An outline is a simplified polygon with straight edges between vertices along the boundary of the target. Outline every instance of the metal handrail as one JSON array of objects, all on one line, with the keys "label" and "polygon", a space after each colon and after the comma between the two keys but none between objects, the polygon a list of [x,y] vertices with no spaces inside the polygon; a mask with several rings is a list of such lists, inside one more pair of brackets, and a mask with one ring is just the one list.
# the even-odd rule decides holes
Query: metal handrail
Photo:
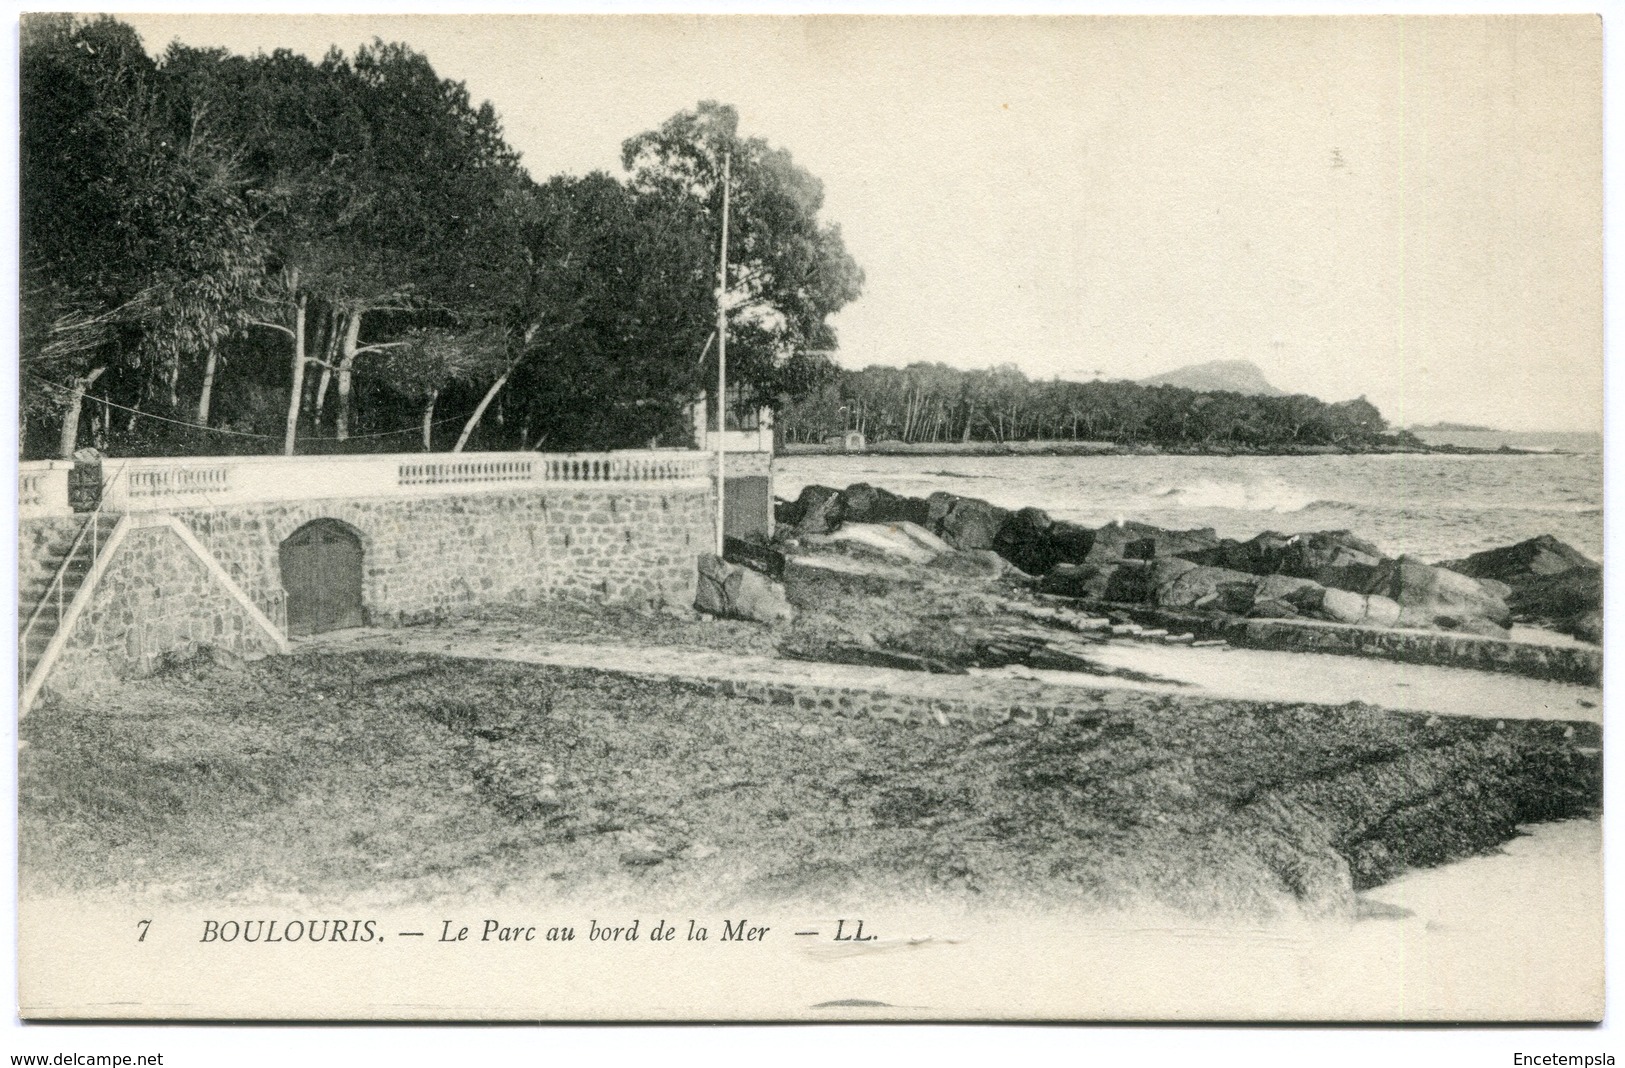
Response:
[{"label": "metal handrail", "polygon": [[21,669],[26,665],[29,635],[55,595],[56,621],[59,628],[65,612],[64,595],[65,578],[88,534],[90,541],[90,564],[93,566],[100,553],[99,520],[103,512],[106,490],[119,471],[102,481],[96,505],[80,528],[46,590],[29,615],[20,632],[18,649],[20,681],[25,688],[31,676],[23,677]]}]

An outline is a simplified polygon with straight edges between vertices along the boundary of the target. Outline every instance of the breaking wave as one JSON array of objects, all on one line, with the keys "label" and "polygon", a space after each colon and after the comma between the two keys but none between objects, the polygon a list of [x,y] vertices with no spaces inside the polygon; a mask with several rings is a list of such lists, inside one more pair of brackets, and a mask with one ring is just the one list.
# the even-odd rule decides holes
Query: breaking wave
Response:
[{"label": "breaking wave", "polygon": [[1319,499],[1299,487],[1277,481],[1250,483],[1202,480],[1188,485],[1162,488],[1154,493],[1160,505],[1197,509],[1221,509],[1278,513],[1294,513],[1316,505],[1335,505],[1344,503]]}]

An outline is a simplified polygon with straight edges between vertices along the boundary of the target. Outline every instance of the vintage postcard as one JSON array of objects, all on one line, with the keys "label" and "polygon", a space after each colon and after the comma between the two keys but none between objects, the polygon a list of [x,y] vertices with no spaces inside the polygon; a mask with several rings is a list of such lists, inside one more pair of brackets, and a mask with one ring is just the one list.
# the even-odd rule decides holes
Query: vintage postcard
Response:
[{"label": "vintage postcard", "polygon": [[20,20],[17,684],[20,1004],[25,1020],[645,1020],[1596,1021],[1603,1015],[1602,716],[1602,22],[1595,16],[166,15],[25,13]]}]

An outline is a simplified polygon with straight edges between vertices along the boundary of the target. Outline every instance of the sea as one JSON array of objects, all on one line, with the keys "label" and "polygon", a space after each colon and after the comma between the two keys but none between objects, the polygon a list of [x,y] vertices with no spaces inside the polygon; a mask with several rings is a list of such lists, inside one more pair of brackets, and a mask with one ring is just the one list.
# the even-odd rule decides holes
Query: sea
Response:
[{"label": "sea", "polygon": [[1054,517],[1096,527],[1122,518],[1179,529],[1211,527],[1221,536],[1244,540],[1266,530],[1288,533],[1345,529],[1371,540],[1388,555],[1411,554],[1431,562],[1450,560],[1543,534],[1552,534],[1600,562],[1603,550],[1603,445],[1600,433],[1419,432],[1430,443],[1494,449],[1507,445],[1530,453],[1477,455],[1191,456],[916,456],[832,455],[779,457],[775,464],[775,494],[793,500],[808,483],[836,487],[864,481],[902,495],[923,497],[939,491],[980,498],[1007,508],[1039,507]]}]

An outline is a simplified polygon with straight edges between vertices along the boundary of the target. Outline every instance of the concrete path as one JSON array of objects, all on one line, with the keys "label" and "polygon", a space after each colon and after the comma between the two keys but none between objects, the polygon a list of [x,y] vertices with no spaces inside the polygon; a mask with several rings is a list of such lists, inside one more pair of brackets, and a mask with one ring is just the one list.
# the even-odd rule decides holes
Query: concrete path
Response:
[{"label": "concrete path", "polygon": [[913,695],[934,699],[1012,703],[1083,703],[1089,690],[1102,695],[1124,691],[1264,701],[1336,705],[1356,701],[1398,710],[1511,719],[1558,719],[1601,722],[1601,691],[1593,688],[1455,668],[1395,663],[1352,657],[1239,649],[1199,649],[1134,642],[1110,642],[1090,649],[1104,667],[1133,669],[1169,681],[1147,682],[1069,672],[1017,668],[973,672],[968,676],[936,675],[892,669],[811,662],[685,646],[654,646],[538,640],[533,630],[519,623],[469,620],[424,627],[343,630],[296,642],[296,649],[377,649],[612,671],[637,676],[756,682],[772,685],[814,685]]}]

